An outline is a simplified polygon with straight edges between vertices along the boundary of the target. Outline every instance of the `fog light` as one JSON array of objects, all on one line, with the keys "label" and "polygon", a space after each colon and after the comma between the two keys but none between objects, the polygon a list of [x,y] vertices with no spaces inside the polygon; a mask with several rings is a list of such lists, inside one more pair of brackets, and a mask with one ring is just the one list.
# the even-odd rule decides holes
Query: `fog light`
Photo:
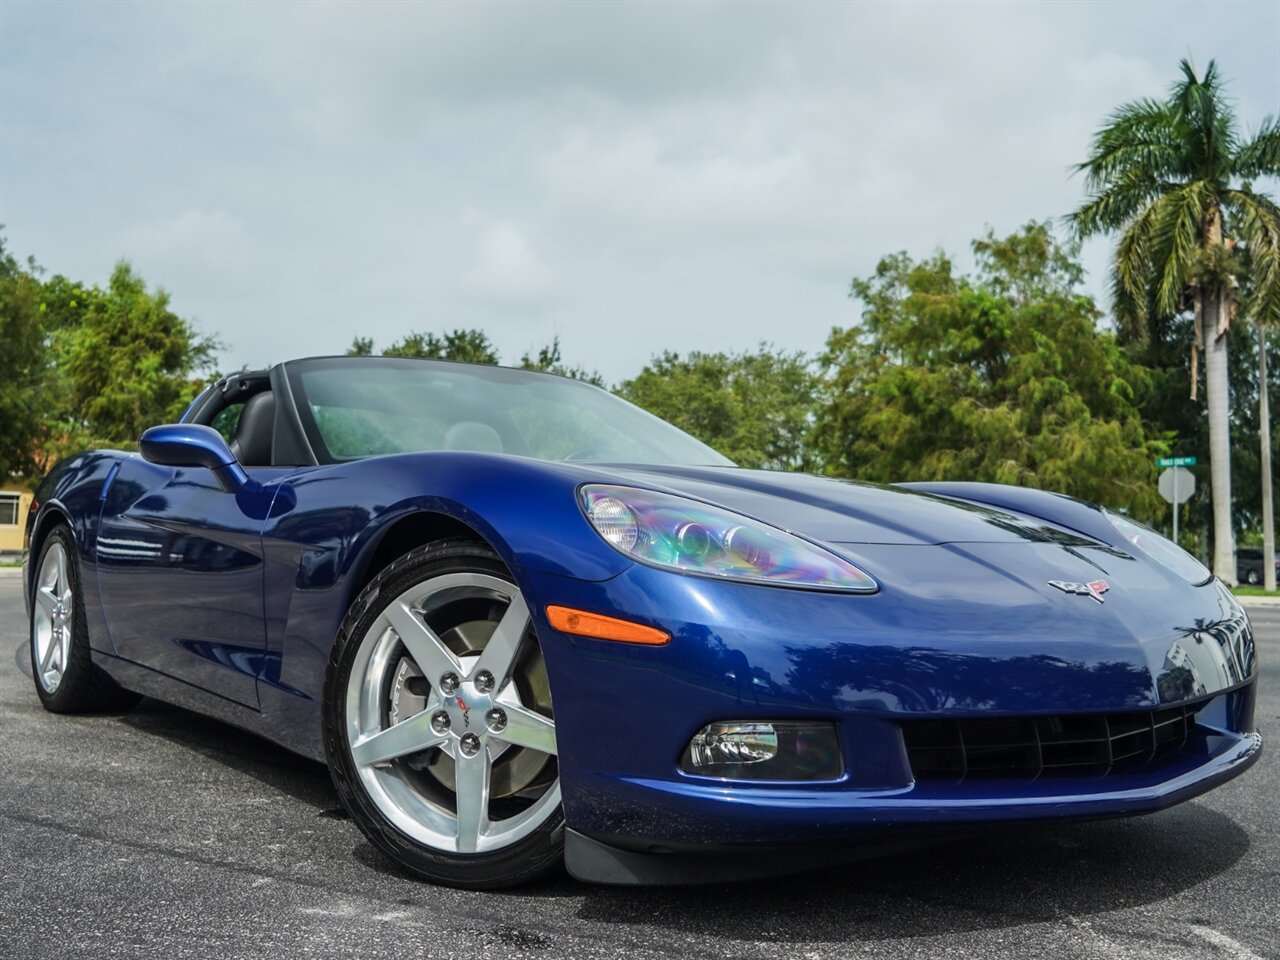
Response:
[{"label": "fog light", "polygon": [[777,737],[775,727],[769,723],[714,723],[705,727],[694,736],[689,746],[689,756],[694,767],[706,767],[727,763],[750,764],[773,759],[777,753]]},{"label": "fog light", "polygon": [[709,724],[696,733],[685,750],[680,766],[684,773],[728,779],[781,781],[836,780],[843,774],[843,764],[834,724],[810,721],[725,721]]}]

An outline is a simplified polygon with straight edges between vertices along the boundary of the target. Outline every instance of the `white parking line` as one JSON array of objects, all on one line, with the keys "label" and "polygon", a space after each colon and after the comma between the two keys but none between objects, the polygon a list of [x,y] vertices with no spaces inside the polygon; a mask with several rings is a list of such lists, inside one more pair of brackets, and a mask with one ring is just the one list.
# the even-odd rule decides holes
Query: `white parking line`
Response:
[{"label": "white parking line", "polygon": [[1192,924],[1188,924],[1188,928],[1192,933],[1223,951],[1234,960],[1265,960],[1262,956],[1233,938],[1210,927]]}]

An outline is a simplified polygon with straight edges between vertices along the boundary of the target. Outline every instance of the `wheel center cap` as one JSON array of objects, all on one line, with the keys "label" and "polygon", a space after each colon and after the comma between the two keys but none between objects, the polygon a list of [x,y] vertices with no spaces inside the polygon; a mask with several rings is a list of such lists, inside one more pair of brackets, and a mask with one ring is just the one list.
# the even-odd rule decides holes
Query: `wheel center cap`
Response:
[{"label": "wheel center cap", "polygon": [[455,694],[444,697],[443,707],[449,713],[451,724],[451,731],[455,737],[459,738],[467,733],[483,734],[486,730],[485,717],[492,705],[491,697],[480,692],[470,683],[464,683]]}]

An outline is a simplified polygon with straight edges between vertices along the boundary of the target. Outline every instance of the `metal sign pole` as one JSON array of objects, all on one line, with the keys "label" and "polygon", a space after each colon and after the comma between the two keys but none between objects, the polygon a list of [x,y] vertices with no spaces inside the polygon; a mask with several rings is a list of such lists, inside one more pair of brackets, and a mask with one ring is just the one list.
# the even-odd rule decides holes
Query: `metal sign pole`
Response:
[{"label": "metal sign pole", "polygon": [[1173,540],[1175,544],[1179,544],[1178,532],[1179,528],[1179,521],[1180,505],[1178,495],[1178,476],[1179,472],[1178,468],[1174,468],[1173,485],[1173,506],[1174,510],[1173,521]]}]

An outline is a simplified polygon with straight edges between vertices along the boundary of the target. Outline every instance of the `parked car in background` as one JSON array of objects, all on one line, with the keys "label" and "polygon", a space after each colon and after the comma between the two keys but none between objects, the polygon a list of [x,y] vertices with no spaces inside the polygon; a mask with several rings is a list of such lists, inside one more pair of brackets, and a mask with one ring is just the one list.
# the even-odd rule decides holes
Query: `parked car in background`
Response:
[{"label": "parked car in background", "polygon": [[[1264,564],[1263,549],[1256,547],[1243,547],[1237,549],[1236,555],[1237,571],[1237,581],[1242,584],[1257,585],[1262,583],[1264,579]],[[1280,580],[1280,560],[1276,560],[1276,569],[1277,579]]]}]

